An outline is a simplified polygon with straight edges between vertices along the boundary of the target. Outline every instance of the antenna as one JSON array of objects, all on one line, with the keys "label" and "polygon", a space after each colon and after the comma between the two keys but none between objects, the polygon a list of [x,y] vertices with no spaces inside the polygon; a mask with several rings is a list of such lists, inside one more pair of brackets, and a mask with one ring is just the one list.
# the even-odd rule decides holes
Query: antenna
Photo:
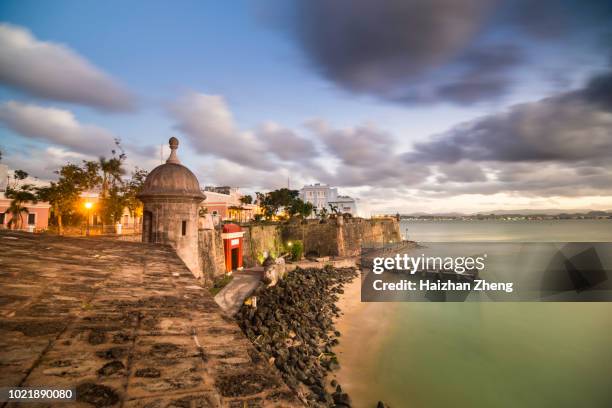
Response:
[{"label": "antenna", "polygon": [[163,164],[163,143],[161,143],[160,146],[160,164]]}]

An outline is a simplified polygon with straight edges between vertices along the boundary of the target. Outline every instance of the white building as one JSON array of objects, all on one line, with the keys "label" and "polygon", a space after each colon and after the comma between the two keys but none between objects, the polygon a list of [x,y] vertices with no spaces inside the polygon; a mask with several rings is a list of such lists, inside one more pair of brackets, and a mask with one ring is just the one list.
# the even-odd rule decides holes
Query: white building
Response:
[{"label": "white building", "polygon": [[347,196],[342,196],[338,195],[335,201],[330,202],[330,204],[337,206],[339,210],[343,213],[348,213],[354,216],[358,215],[357,214],[357,210],[356,201],[354,198]]},{"label": "white building", "polygon": [[329,211],[331,205],[337,206],[339,211],[343,213],[349,213],[353,215],[357,214],[356,199],[346,196],[338,195],[338,190],[327,185],[316,183],[317,184],[304,186],[300,191],[300,197],[303,201],[311,203],[318,210],[325,208]]}]

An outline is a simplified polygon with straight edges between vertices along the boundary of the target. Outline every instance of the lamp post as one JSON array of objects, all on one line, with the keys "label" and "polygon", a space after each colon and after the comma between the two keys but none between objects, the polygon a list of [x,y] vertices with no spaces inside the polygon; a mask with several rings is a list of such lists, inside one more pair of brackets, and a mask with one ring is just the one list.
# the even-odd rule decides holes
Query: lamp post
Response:
[{"label": "lamp post", "polygon": [[93,208],[93,203],[88,201],[84,204],[86,210],[87,222],[86,232],[86,236],[89,236],[90,234],[89,224],[90,220],[90,213],[92,206]]}]

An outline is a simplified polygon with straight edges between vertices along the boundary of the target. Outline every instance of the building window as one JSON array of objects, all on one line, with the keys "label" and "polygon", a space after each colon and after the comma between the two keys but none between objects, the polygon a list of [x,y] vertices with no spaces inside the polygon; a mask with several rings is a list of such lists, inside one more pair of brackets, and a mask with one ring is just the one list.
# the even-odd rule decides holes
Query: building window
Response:
[{"label": "building window", "polygon": [[5,223],[5,213],[0,213],[0,225],[4,225]]},{"label": "building window", "polygon": [[36,214],[31,213],[33,214],[28,214],[28,225],[35,225],[36,218]]},{"label": "building window", "polygon": [[185,236],[187,231],[187,221],[183,220],[182,223],[182,236]]}]

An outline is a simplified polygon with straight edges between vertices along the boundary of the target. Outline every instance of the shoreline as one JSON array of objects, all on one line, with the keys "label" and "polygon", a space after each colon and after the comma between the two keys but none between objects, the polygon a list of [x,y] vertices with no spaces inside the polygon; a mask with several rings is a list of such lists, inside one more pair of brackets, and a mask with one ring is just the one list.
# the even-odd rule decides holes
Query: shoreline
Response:
[{"label": "shoreline", "polygon": [[384,401],[384,395],[373,396],[373,401],[359,401],[358,396],[367,394],[367,390],[361,389],[355,378],[362,377],[364,369],[371,366],[382,348],[391,328],[393,319],[389,318],[397,311],[397,304],[390,302],[361,302],[361,271],[358,275],[350,282],[344,285],[344,292],[336,303],[341,312],[339,317],[334,320],[336,330],[341,333],[340,342],[334,349],[339,361],[340,369],[329,374],[329,378],[337,381],[351,398],[353,408],[368,407],[373,407],[377,400]]},{"label": "shoreline", "polygon": [[236,319],[242,330],[268,363],[276,367],[285,382],[305,405],[316,407],[351,407],[350,398],[339,383],[329,388],[333,374],[338,368],[336,349],[343,335],[336,328],[334,322],[340,315],[340,311],[336,303],[344,293],[344,289],[353,281],[357,282],[358,272],[356,268],[335,268],[327,266],[321,269],[313,268],[304,269],[298,268],[290,272],[274,286],[262,286],[252,294],[257,297],[257,306],[243,305],[237,314]]}]

